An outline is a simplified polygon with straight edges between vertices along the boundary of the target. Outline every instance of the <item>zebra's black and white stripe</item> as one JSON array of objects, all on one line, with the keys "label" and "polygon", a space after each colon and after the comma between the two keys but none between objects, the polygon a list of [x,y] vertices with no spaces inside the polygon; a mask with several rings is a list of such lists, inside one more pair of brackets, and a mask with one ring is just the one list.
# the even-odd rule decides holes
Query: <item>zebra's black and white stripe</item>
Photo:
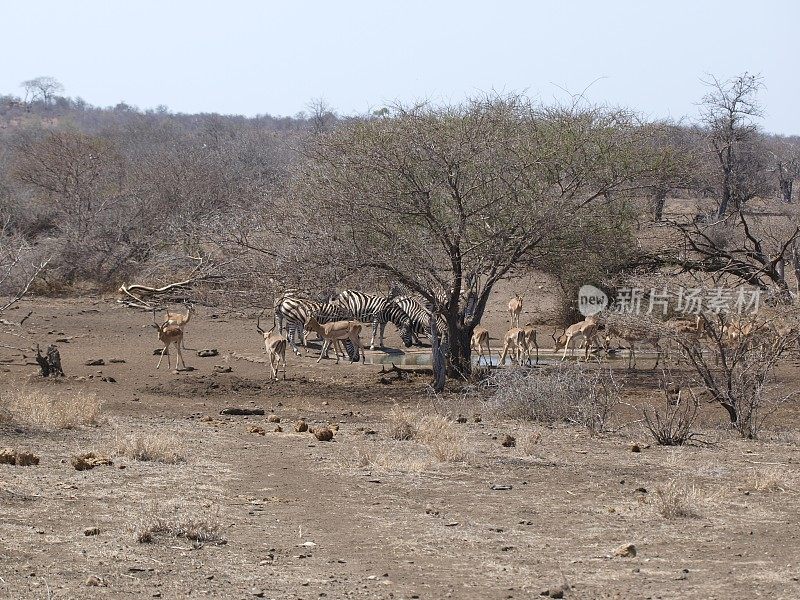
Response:
[{"label": "zebra's black and white stripe", "polygon": [[285,294],[277,299],[274,307],[276,322],[285,323],[287,338],[295,354],[300,355],[300,352],[296,345],[296,338],[298,331],[302,345],[306,348],[305,325],[312,316],[320,323],[342,320],[352,320],[352,315],[337,303],[330,302],[326,303],[318,302],[304,298],[299,298]]},{"label": "zebra's black and white stripe", "polygon": [[338,295],[337,300],[338,304],[349,313],[358,321],[372,324],[372,337],[370,343],[370,349],[374,349],[376,334],[379,334],[379,345],[383,347],[384,341],[385,327],[388,322],[393,322],[398,328],[406,348],[411,345],[410,320],[409,316],[403,312],[402,308],[389,297],[368,294],[353,290],[345,290]]},{"label": "zebra's black and white stripe", "polygon": [[[409,319],[409,324],[410,336],[413,337],[416,343],[420,345],[419,335],[430,335],[430,321],[431,311],[420,301],[410,296],[397,296],[391,300],[392,304],[396,304]],[[446,322],[441,315],[437,315],[436,318],[438,332],[440,337],[446,336],[447,332],[447,327]]]}]

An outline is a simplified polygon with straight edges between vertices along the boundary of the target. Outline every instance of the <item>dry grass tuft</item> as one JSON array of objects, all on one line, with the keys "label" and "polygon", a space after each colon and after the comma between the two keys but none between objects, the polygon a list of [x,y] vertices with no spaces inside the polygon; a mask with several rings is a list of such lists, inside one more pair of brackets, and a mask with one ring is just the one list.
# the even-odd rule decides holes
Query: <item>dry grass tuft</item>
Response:
[{"label": "dry grass tuft", "polygon": [[420,473],[430,468],[432,463],[429,453],[424,450],[416,451],[410,450],[408,444],[376,444],[360,444],[355,447],[357,454],[356,462],[360,468],[368,468],[377,473],[393,473],[397,472],[410,473]]},{"label": "dry grass tuft", "polygon": [[653,506],[657,513],[667,519],[682,518],[695,518],[699,516],[698,508],[705,500],[697,488],[684,482],[673,479],[665,484],[657,487],[652,502]]},{"label": "dry grass tuft", "polygon": [[440,462],[459,462],[467,460],[471,454],[470,447],[463,426],[456,425],[453,421],[444,416],[436,414],[426,414],[410,411],[400,411],[395,409],[390,413],[388,421],[388,434],[391,439],[403,441],[413,440],[425,446],[434,458]]},{"label": "dry grass tuft", "polygon": [[760,492],[785,492],[789,487],[788,480],[788,472],[783,468],[776,465],[758,469],[753,469],[749,478],[744,487],[744,490]]},{"label": "dry grass tuft", "polygon": [[421,415],[416,422],[416,439],[427,447],[433,456],[440,462],[459,462],[467,460],[471,454],[470,447],[462,427],[456,425],[445,417],[438,415]]},{"label": "dry grass tuft", "polygon": [[395,408],[389,413],[387,421],[388,435],[392,439],[404,441],[413,439],[416,434],[416,426],[417,414],[409,411],[403,411]]},{"label": "dry grass tuft", "polygon": [[0,422],[6,422],[22,426],[48,430],[61,429],[68,429],[84,425],[99,425],[102,402],[93,394],[82,392],[56,392],[27,388],[13,388],[0,393]]},{"label": "dry grass tuft", "polygon": [[118,456],[126,456],[135,460],[173,464],[183,463],[187,461],[187,452],[181,439],[173,433],[167,432],[158,432],[154,433],[135,434],[124,437],[118,435],[116,445],[116,451]]},{"label": "dry grass tuft", "polygon": [[222,543],[226,541],[221,532],[221,525],[218,515],[214,512],[186,508],[176,503],[172,503],[165,509],[161,509],[156,505],[151,506],[147,513],[134,528],[135,539],[140,543],[151,543],[157,541],[159,537],[182,538],[192,541],[197,547],[207,543]]},{"label": "dry grass tuft", "polygon": [[529,456],[534,454],[539,445],[542,436],[539,431],[520,431],[516,436],[516,449],[518,453],[524,456]]}]

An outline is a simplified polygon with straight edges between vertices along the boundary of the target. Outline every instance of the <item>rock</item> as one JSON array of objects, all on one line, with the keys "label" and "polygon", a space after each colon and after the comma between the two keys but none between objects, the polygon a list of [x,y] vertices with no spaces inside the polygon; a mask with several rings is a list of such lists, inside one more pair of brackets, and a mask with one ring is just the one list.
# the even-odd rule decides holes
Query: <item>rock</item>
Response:
[{"label": "rock", "polygon": [[281,419],[280,417],[274,414],[270,414],[267,419],[268,422],[273,423],[280,423]]},{"label": "rock", "polygon": [[541,591],[540,595],[542,596],[559,599],[564,598],[564,594],[570,590],[570,588],[567,584],[563,584],[563,585]]},{"label": "rock", "polygon": [[30,452],[22,451],[17,452],[16,461],[16,466],[27,466],[38,465],[40,461],[39,457]]},{"label": "rock", "polygon": [[126,360],[122,358],[111,358],[109,361],[109,363],[114,364],[122,364],[126,363]]},{"label": "rock", "polygon": [[635,492],[638,493],[647,494],[648,492],[648,490],[647,489],[643,487],[638,487],[640,488],[636,488]]},{"label": "rock", "polygon": [[322,441],[330,441],[333,439],[334,435],[333,431],[325,426],[320,428],[315,428],[313,433],[317,440]]},{"label": "rock", "polygon": [[302,419],[294,423],[294,428],[296,432],[306,432],[308,429],[308,425],[306,421]]},{"label": "rock", "polygon": [[99,527],[92,527],[84,530],[84,535],[87,536],[94,536],[99,535],[100,531],[101,531]]},{"label": "rock", "polygon": [[480,415],[476,414],[475,416],[474,414],[473,421],[476,423],[478,423],[482,422],[482,419]]},{"label": "rock", "polygon": [[456,418],[456,422],[462,424],[463,424],[467,422],[467,418],[461,415],[460,415]]},{"label": "rock", "polygon": [[98,455],[93,452],[89,452],[82,455],[77,455],[72,458],[71,461],[72,466],[78,471],[89,470],[101,465],[114,465],[110,458]]},{"label": "rock", "polygon": [[500,444],[504,447],[515,447],[516,445],[516,439],[515,437],[508,434],[506,434],[502,440]]},{"label": "rock", "polygon": [[39,457],[31,452],[25,451],[17,451],[12,448],[5,448],[0,451],[0,464],[7,464],[19,466],[29,466],[38,465],[40,461]]},{"label": "rock", "polygon": [[197,357],[214,357],[219,355],[218,349],[214,348],[210,348],[208,349],[202,349],[197,351]]},{"label": "rock", "polygon": [[95,358],[97,359],[90,359],[84,362],[85,366],[101,366],[105,365],[105,363],[104,359],[100,358]]},{"label": "rock", "polygon": [[105,582],[100,578],[96,576],[92,575],[86,579],[85,585],[91,587],[105,587]]},{"label": "rock", "polygon": [[339,429],[339,425],[336,423],[330,423],[328,426],[332,431],[337,432],[338,432]]},{"label": "rock", "polygon": [[509,484],[492,484],[490,487],[491,490],[498,491],[507,491],[513,489],[513,486]]},{"label": "rock", "polygon": [[636,445],[635,443],[630,446],[630,451],[634,453],[638,453],[641,452],[641,448],[637,443]]},{"label": "rock", "polygon": [[249,592],[251,596],[260,597],[258,598],[264,597],[265,593],[263,590],[256,588],[251,588]]},{"label": "rock", "polygon": [[247,429],[248,433],[252,433],[264,436],[266,432],[264,428],[256,425],[252,425]]},{"label": "rock", "polygon": [[637,550],[634,544],[624,544],[616,549],[613,553],[614,556],[618,557],[629,558],[634,558],[637,554]]},{"label": "rock", "polygon": [[276,433],[280,433],[284,431],[283,430],[281,426],[279,424],[278,427],[277,425],[273,431]]},{"label": "rock", "polygon": [[207,416],[203,416],[200,420],[202,422],[211,422],[213,421],[213,417],[206,415]]},{"label": "rock", "polygon": [[213,372],[216,373],[231,373],[232,371],[232,367],[223,365],[215,365],[213,368]]},{"label": "rock", "polygon": [[13,465],[16,464],[16,451],[11,448],[5,448],[0,451],[0,464],[9,464]]}]

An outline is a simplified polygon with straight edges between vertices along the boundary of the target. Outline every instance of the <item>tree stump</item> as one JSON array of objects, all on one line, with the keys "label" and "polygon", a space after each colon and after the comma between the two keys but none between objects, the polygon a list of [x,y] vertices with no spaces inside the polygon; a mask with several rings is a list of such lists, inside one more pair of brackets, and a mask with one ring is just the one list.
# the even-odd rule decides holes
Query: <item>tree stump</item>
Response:
[{"label": "tree stump", "polygon": [[50,345],[47,349],[46,355],[42,355],[39,345],[37,343],[37,353],[36,360],[40,367],[42,377],[51,377],[66,376],[62,368],[60,355],[59,351],[55,345]]}]

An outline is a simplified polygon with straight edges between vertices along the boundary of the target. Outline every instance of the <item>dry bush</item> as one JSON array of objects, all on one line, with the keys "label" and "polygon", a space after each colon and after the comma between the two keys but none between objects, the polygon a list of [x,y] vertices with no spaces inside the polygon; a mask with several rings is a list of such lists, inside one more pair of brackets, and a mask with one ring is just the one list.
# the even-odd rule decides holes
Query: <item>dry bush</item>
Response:
[{"label": "dry bush", "polygon": [[785,492],[789,487],[788,480],[789,474],[785,469],[776,465],[760,469],[754,468],[751,473],[750,476],[743,489],[750,491],[765,492]]},{"label": "dry bush", "polygon": [[652,504],[657,513],[667,519],[682,518],[694,518],[699,516],[698,507],[705,500],[696,488],[684,482],[673,479],[665,484],[658,486],[653,497]]},{"label": "dry bush", "polygon": [[118,455],[125,456],[137,460],[173,464],[184,463],[187,459],[187,452],[182,441],[177,435],[164,431],[152,433],[136,434],[125,436],[117,436],[116,451]]},{"label": "dry bush", "polygon": [[140,543],[152,543],[160,537],[183,538],[194,542],[194,546],[200,546],[206,543],[224,543],[225,539],[221,531],[221,524],[217,512],[186,507],[173,501],[165,507],[153,504],[134,527],[135,539]]},{"label": "dry bush", "polygon": [[488,404],[489,409],[496,417],[527,420],[545,423],[570,422],[585,426],[592,434],[602,432],[620,399],[621,384],[610,371],[606,372],[568,363],[564,363],[548,369],[532,370],[515,368],[498,370],[490,383],[495,390]]},{"label": "dry bush", "polygon": [[49,430],[54,429],[67,429],[83,425],[99,425],[102,402],[93,394],[84,392],[57,392],[28,388],[15,389],[13,388],[0,394],[0,420],[19,425]]},{"label": "dry bush", "polygon": [[690,388],[677,391],[673,396],[665,387],[664,396],[666,401],[663,410],[655,407],[643,407],[642,411],[645,427],[650,433],[658,445],[673,446],[679,446],[696,441],[701,441],[699,433],[693,431],[694,424],[697,418],[699,407],[699,402],[696,396]]}]

